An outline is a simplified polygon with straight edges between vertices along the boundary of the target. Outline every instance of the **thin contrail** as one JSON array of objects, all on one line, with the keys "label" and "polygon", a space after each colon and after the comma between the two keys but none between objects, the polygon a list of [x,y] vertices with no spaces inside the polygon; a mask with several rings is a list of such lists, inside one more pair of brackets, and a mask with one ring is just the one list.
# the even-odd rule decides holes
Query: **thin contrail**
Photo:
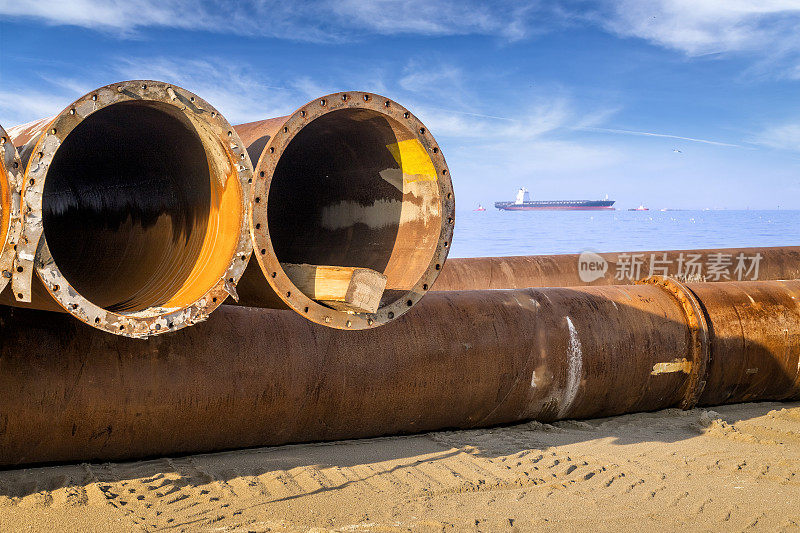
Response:
[{"label": "thin contrail", "polygon": [[755,148],[747,147],[740,145],[709,140],[693,138],[667,134],[629,130],[591,127],[579,128],[583,130],[599,132],[645,136],[675,139],[712,145],[721,146],[743,148],[751,150]]},{"label": "thin contrail", "polygon": [[464,115],[506,121],[515,122],[519,122],[519,120],[513,118],[498,116],[455,110],[433,106],[425,106],[429,109],[433,109],[453,113]]}]

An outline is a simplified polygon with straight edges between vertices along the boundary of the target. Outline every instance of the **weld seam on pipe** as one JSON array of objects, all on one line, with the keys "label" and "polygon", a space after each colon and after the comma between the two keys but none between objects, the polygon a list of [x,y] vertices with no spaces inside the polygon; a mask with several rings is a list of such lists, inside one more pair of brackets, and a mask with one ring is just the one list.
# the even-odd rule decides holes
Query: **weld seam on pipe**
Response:
[{"label": "weld seam on pipe", "polygon": [[689,349],[686,359],[691,365],[688,375],[684,394],[680,406],[684,410],[692,409],[697,405],[706,385],[711,356],[711,337],[708,317],[702,304],[688,286],[673,278],[660,276],[653,276],[640,281],[641,284],[650,284],[660,287],[676,299],[684,312],[691,337]]}]

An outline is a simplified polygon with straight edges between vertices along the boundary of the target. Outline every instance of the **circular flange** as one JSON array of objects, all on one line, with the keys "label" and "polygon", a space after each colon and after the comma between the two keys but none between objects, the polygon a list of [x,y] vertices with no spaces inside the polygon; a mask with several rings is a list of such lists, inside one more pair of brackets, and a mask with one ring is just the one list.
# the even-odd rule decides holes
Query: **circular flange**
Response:
[{"label": "circular flange", "polygon": [[[373,93],[352,91],[333,93],[310,102],[296,110],[268,141],[256,166],[251,209],[251,230],[256,258],[271,288],[283,302],[309,320],[322,325],[339,329],[364,329],[378,326],[399,317],[412,308],[428,291],[439,274],[448,254],[452,240],[455,218],[455,201],[450,174],[442,152],[428,128],[408,110],[391,99]],[[270,184],[279,160],[293,138],[312,121],[326,114],[345,109],[370,110],[390,119],[423,147],[435,170],[439,199],[440,226],[438,240],[427,267],[412,288],[372,313],[357,313],[337,310],[317,302],[298,290],[283,270],[272,246],[267,216]]]},{"label": "circular flange", "polygon": [[5,289],[12,277],[14,258],[21,228],[20,211],[20,189],[22,181],[22,164],[18,153],[7,132],[0,125],[0,292]]},{"label": "circular flange", "polygon": [[[230,295],[235,295],[235,286],[242,274],[252,251],[252,244],[248,229],[252,164],[240,138],[227,120],[210,104],[193,93],[175,85],[152,80],[136,80],[111,84],[92,91],[74,102],[47,124],[43,124],[24,173],[22,210],[24,223],[13,274],[14,295],[19,300],[30,301],[31,270],[35,269],[50,295],[69,313],[93,327],[123,336],[141,338],[176,330],[204,320]],[[211,170],[210,179],[219,179],[222,188],[237,187],[240,200],[240,229],[235,251],[225,272],[214,285],[192,304],[176,308],[151,307],[136,313],[116,313],[100,307],[85,298],[72,287],[52,258],[43,231],[43,192],[49,168],[60,145],[78,124],[98,110],[123,102],[155,102],[172,107],[184,115],[196,130],[202,142],[211,166],[216,166],[217,176]]]},{"label": "circular flange", "polygon": [[637,282],[637,284],[650,284],[660,287],[672,295],[678,302],[684,313],[690,333],[690,356],[691,366],[685,386],[683,399],[680,408],[687,410],[695,407],[705,387],[707,370],[710,362],[710,344],[711,336],[706,315],[698,298],[688,287],[674,278],[661,276],[651,276]]}]

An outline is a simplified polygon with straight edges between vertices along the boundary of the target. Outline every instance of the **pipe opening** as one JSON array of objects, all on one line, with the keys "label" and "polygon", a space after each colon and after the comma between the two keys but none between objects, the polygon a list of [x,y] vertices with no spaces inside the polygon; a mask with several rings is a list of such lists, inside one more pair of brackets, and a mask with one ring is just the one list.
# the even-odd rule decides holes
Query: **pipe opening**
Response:
[{"label": "pipe opening", "polygon": [[176,107],[151,101],[114,103],[89,115],[69,133],[55,153],[44,184],[43,207],[44,234],[55,264],[74,289],[92,303],[109,311],[134,313],[156,306],[178,306],[183,303],[172,301],[193,275],[207,245],[210,222],[217,216],[215,208],[219,202],[214,188],[218,178],[212,172],[203,138],[194,124]]},{"label": "pipe opening", "polygon": [[269,185],[267,215],[270,239],[278,262],[368,268],[382,273],[388,278],[381,306],[394,302],[417,283],[429,268],[441,231],[441,202],[435,167],[415,132],[383,113],[367,109],[339,109],[316,118],[298,132],[282,152]]}]

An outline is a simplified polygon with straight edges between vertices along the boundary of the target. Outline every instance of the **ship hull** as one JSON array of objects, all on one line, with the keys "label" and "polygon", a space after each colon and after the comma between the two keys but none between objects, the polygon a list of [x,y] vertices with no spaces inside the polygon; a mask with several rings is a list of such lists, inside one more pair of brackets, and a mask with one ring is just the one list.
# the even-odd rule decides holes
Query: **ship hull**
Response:
[{"label": "ship hull", "polygon": [[520,203],[514,202],[496,202],[495,207],[500,210],[517,211],[540,211],[563,210],[602,210],[607,211],[616,209],[612,206],[615,202],[611,200],[591,201],[528,201]]},{"label": "ship hull", "polygon": [[617,210],[613,207],[603,207],[585,206],[563,207],[537,207],[515,206],[506,206],[497,208],[501,210],[516,211],[541,211],[564,210],[591,210],[612,211]]}]

